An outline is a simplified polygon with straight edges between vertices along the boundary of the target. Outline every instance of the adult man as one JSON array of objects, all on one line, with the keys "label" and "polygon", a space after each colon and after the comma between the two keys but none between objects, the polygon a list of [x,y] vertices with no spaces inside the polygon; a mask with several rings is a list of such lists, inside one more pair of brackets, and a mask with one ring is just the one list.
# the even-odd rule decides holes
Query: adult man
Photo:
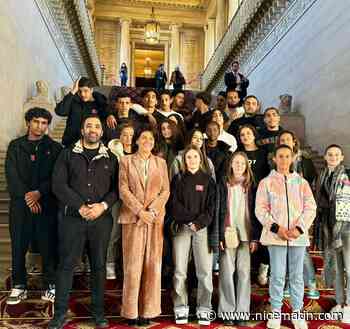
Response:
[{"label": "adult man", "polygon": [[193,115],[189,127],[190,129],[197,128],[201,130],[203,133],[206,129],[206,127],[209,122],[211,118],[211,114],[209,106],[210,106],[211,100],[211,96],[209,93],[203,92],[199,92],[196,96],[195,104],[196,110]]},{"label": "adult man", "polygon": [[257,131],[259,133],[262,128],[263,128],[264,124],[262,115],[258,113],[260,109],[260,104],[256,96],[250,95],[245,98],[243,106],[246,113],[241,117],[232,121],[227,131],[234,136],[239,140],[239,136],[237,136],[238,131],[240,127],[247,124],[251,124]]},{"label": "adult man", "polygon": [[240,98],[242,100],[246,97],[247,93],[247,89],[249,85],[249,81],[243,74],[239,72],[239,61],[235,61],[231,64],[231,68],[225,73],[224,79],[227,89],[234,89],[239,92]]},{"label": "adult man", "polygon": [[173,115],[178,119],[176,120],[183,120],[183,116],[179,113],[171,109],[171,105],[173,101],[173,97],[172,99],[171,94],[168,90],[163,90],[160,95],[161,105],[161,109],[156,111],[161,115],[161,119],[164,120],[170,116]]},{"label": "adult man", "polygon": [[217,109],[221,111],[221,112],[225,112],[227,109],[226,92],[222,91],[220,91],[217,96],[216,100],[216,104],[215,109]]},{"label": "adult man", "polygon": [[101,143],[102,131],[102,123],[98,116],[89,116],[83,119],[81,132],[82,138],[71,147],[64,150],[58,158],[53,175],[53,191],[59,200],[61,214],[58,227],[59,249],[59,260],[56,284],[55,317],[49,323],[49,329],[58,329],[64,326],[70,290],[72,286],[73,272],[73,267],[80,257],[86,243],[88,246],[88,253],[90,257],[91,270],[92,312],[97,328],[108,328],[108,322],[104,317],[104,290],[106,267],[106,258],[112,223],[111,208],[118,199],[117,186],[117,178],[118,166],[117,157]]},{"label": "adult man", "polygon": [[41,108],[32,108],[26,112],[25,119],[28,129],[27,135],[11,141],[8,148],[5,166],[5,170],[10,198],[9,226],[10,230],[12,254],[12,275],[13,287],[7,300],[7,304],[13,305],[28,297],[26,287],[27,283],[25,263],[25,257],[31,242],[35,240],[42,258],[43,266],[43,287],[45,291],[42,295],[41,299],[53,302],[55,297],[56,243],[56,219],[57,211],[56,200],[51,191],[51,177],[55,162],[62,148],[60,144],[52,140],[46,133],[52,118],[51,114],[46,110]]},{"label": "adult man", "polygon": [[156,90],[159,92],[165,89],[165,86],[167,82],[167,75],[164,69],[164,64],[160,64],[155,74],[156,86]]},{"label": "adult man", "polygon": [[233,89],[229,89],[226,93],[226,98],[227,106],[225,110],[225,114],[227,115],[228,119],[225,124],[225,128],[226,126],[228,128],[233,121],[238,119],[242,117],[244,115],[245,111],[241,104],[241,100],[239,94],[236,90]]},{"label": "adult man", "polygon": [[264,146],[268,153],[273,153],[276,143],[278,137],[283,130],[283,129],[280,125],[280,114],[278,109],[274,107],[270,107],[265,110],[264,115],[264,119],[265,127],[260,131],[259,136],[260,137],[257,143],[260,146]]},{"label": "adult man", "polygon": [[104,133],[104,138],[103,138],[107,145],[110,140],[115,139],[119,139],[121,131],[122,125],[131,122],[136,130],[139,124],[140,117],[137,112],[132,109],[132,105],[130,95],[125,91],[121,91],[117,96],[114,108],[110,113],[107,118],[107,126]]},{"label": "adult man", "polygon": [[66,126],[62,140],[62,144],[68,147],[80,139],[80,128],[82,119],[87,115],[93,114],[97,114],[101,119],[105,119],[106,115],[107,100],[105,96],[97,92],[93,91],[92,81],[85,77],[80,77],[74,84],[72,89],[55,108],[55,113],[60,116],[67,117],[67,121]]},{"label": "adult man", "polygon": [[181,90],[174,90],[172,94],[173,101],[172,102],[172,110],[175,111],[183,116],[186,126],[188,125],[192,118],[192,108],[188,108],[185,104],[185,95],[183,91]]},{"label": "adult man", "polygon": [[211,160],[214,164],[216,177],[221,177],[224,172],[225,174],[226,162],[230,155],[230,146],[224,142],[218,140],[220,133],[220,125],[214,121],[210,121],[207,126],[206,130],[206,134],[207,138],[205,143],[206,147],[207,155]]}]

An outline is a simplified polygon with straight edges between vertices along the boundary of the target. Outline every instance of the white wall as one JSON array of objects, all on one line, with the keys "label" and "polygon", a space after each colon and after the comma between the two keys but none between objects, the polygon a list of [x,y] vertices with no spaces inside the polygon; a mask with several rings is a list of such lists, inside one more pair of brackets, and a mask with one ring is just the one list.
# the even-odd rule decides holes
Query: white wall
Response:
[{"label": "white wall", "polygon": [[350,21],[349,0],[318,0],[304,15],[272,51],[249,76],[251,84],[248,93],[254,93],[260,97],[265,107],[269,105],[279,105],[278,96],[285,93],[293,95],[294,106],[306,117],[306,139],[309,144],[322,152],[329,143],[339,143],[344,147],[348,163],[350,163]]},{"label": "white wall", "polygon": [[23,105],[27,100],[35,94],[35,81],[40,80],[45,80],[49,82],[49,90],[52,100],[59,87],[66,85],[71,85],[72,81],[65,66],[60,57],[57,49],[41,17],[34,0],[13,0],[9,1],[0,1],[0,42],[1,46],[0,51],[0,149],[5,149],[9,141],[15,137],[24,134]]}]

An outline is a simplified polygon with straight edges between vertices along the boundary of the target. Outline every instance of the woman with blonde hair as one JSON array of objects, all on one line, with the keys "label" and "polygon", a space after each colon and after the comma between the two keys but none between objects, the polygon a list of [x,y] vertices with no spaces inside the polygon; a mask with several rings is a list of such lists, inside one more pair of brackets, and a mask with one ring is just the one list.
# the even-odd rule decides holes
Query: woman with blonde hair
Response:
[{"label": "woman with blonde hair", "polygon": [[[220,182],[219,236],[221,253],[220,260],[219,289],[219,304],[218,313],[221,318],[222,314],[237,313],[237,320],[239,320],[239,314],[249,314],[250,308],[250,292],[251,288],[250,277],[250,254],[257,250],[262,227],[256,218],[254,212],[256,187],[255,187],[253,174],[250,168],[247,155],[243,152],[235,152],[230,159],[226,175]],[[233,325],[233,320],[224,320],[225,324]]]}]

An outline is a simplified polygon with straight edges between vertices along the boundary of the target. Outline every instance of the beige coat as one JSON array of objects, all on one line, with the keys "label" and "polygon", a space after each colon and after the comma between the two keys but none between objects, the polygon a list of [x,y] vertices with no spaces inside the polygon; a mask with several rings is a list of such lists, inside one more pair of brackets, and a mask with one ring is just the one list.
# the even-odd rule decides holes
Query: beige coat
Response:
[{"label": "beige coat", "polygon": [[[165,160],[152,155],[149,162],[148,177],[146,185],[144,183],[141,160],[137,154],[122,157],[120,162],[119,183],[120,196],[122,203],[119,220],[122,225],[123,255],[124,280],[123,285],[123,303],[121,313],[124,318],[133,319],[138,317],[151,318],[158,316],[161,312],[161,270],[163,239],[163,225],[166,203],[169,197],[169,183],[167,166]],[[152,209],[156,215],[154,224],[148,225],[142,222],[138,217],[139,211]]]}]

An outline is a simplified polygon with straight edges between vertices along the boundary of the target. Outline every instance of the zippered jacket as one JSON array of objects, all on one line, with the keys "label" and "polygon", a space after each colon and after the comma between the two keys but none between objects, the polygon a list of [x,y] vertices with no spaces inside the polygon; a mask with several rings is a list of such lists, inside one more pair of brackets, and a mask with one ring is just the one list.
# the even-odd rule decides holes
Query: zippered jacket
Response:
[{"label": "zippered jacket", "polygon": [[307,181],[298,174],[294,172],[285,176],[272,169],[270,174],[260,182],[256,197],[256,205],[255,210],[256,216],[263,226],[263,230],[261,235],[260,242],[264,245],[276,245],[287,246],[287,241],[280,239],[276,233],[271,232],[271,226],[274,222],[285,228],[290,229],[297,227],[301,228],[304,233],[300,235],[297,239],[290,240],[288,243],[289,246],[310,246],[308,231],[316,215],[316,204],[310,187]]}]

